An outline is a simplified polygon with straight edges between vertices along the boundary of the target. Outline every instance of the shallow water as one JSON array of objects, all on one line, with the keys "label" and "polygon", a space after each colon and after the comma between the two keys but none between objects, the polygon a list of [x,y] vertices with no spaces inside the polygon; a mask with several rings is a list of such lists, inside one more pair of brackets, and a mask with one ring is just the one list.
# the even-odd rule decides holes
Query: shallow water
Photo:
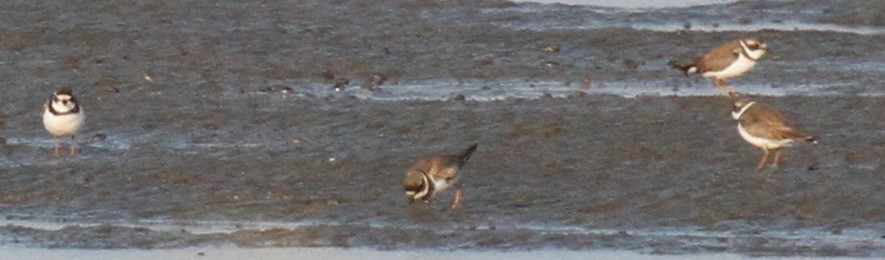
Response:
[{"label": "shallow water", "polygon": [[631,0],[549,0],[517,0],[512,2],[520,3],[527,2],[549,4],[584,5],[623,8],[663,8],[686,7],[702,5],[707,5],[724,4],[738,2],[734,0],[671,0],[653,1]]},{"label": "shallow water", "polygon": [[[3,3],[0,10],[4,49],[0,49],[0,77],[6,82],[8,101],[2,104],[0,169],[0,240],[3,244],[50,248],[173,248],[225,245],[244,247],[361,247],[386,250],[440,249],[451,250],[610,249],[649,253],[680,254],[731,253],[756,256],[885,256],[885,225],[882,189],[883,70],[885,36],[874,18],[865,23],[844,17],[863,17],[880,6],[857,9],[807,1],[745,2],[677,8],[628,10],[607,7],[473,2],[346,1],[166,3],[44,5],[23,1]],[[702,54],[707,48],[750,32],[760,35],[773,49],[751,73],[729,81],[734,89],[782,110],[788,119],[820,138],[821,144],[796,146],[784,151],[785,161],[779,168],[757,174],[753,168],[762,152],[741,140],[729,115],[731,103],[704,79],[685,76],[665,64]],[[465,207],[449,211],[450,190],[429,204],[407,205],[400,185],[407,166],[424,155],[455,152],[476,141],[481,145],[464,170]],[[40,104],[56,86],[73,86],[90,120],[77,142],[81,149],[77,158],[52,157],[52,142],[39,123]],[[371,91],[367,84],[376,73],[388,79]],[[342,78],[350,81],[341,92],[331,87]],[[557,45],[558,53],[543,50]]]},{"label": "shallow water", "polygon": [[[139,250],[135,249],[121,250],[95,250],[73,249],[37,250],[26,248],[13,248],[8,247],[0,249],[7,257],[20,260],[37,259],[128,259],[132,260],[145,259],[198,259],[207,258],[223,260],[228,259],[310,259],[326,258],[331,259],[362,259],[366,260],[381,259],[411,259],[418,258],[430,260],[439,259],[478,259],[501,258],[518,260],[543,258],[548,259],[586,259],[590,258],[635,260],[646,259],[707,259],[711,258],[722,259],[742,259],[741,255],[725,254],[701,254],[688,256],[684,255],[650,255],[631,252],[597,250],[593,251],[543,250],[525,251],[457,251],[421,250],[395,251],[381,251],[365,249],[311,248],[270,248],[250,249],[223,247],[189,248],[160,250]],[[801,259],[781,257],[776,259]]]}]

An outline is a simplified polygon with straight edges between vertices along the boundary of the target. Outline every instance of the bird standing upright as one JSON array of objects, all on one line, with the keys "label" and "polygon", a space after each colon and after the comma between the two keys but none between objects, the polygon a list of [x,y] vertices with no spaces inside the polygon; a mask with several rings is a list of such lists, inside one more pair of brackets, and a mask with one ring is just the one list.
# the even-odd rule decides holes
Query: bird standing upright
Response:
[{"label": "bird standing upright", "polygon": [[85,119],[85,115],[70,88],[65,87],[55,91],[51,97],[44,103],[43,122],[45,129],[53,136],[54,146],[54,155],[58,156],[60,146],[58,142],[58,138],[69,136],[71,137],[70,156],[76,155],[76,145],[74,141],[74,137],[84,124]]},{"label": "bird standing upright", "polygon": [[725,43],[713,49],[703,56],[689,63],[681,63],[671,62],[670,65],[676,68],[683,70],[686,76],[693,73],[699,73],[706,78],[712,78],[714,81],[714,86],[720,89],[724,93],[730,96],[735,96],[739,95],[726,85],[725,79],[737,77],[742,75],[751,70],[759,59],[768,51],[768,46],[756,37],[735,40]]},{"label": "bird standing upright", "polygon": [[795,140],[800,139],[812,143],[817,143],[815,137],[804,133],[792,127],[788,126],[783,117],[778,111],[772,108],[747,99],[741,99],[734,103],[732,113],[732,117],[738,121],[738,130],[742,138],[751,144],[762,149],[764,154],[757,166],[757,171],[762,170],[767,160],[770,150],[774,150],[777,152],[772,164],[773,168],[777,166],[781,158],[781,149],[792,145]]}]

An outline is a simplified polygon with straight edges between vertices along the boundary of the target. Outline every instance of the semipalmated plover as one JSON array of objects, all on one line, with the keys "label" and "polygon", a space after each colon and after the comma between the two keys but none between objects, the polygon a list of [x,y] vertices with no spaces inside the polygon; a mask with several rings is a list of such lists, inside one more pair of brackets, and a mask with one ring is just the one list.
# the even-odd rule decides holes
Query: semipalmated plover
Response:
[{"label": "semipalmated plover", "polygon": [[774,160],[771,166],[776,167],[780,160],[780,152],[783,147],[791,146],[794,141],[800,139],[812,143],[816,143],[815,137],[804,133],[792,127],[788,126],[783,117],[777,110],[759,103],[745,99],[741,99],[735,102],[732,112],[732,117],[738,121],[738,130],[743,139],[755,146],[759,147],[763,150],[764,154],[757,166],[757,171],[763,169],[768,157],[770,149],[777,152]]},{"label": "semipalmated plover", "polygon": [[761,58],[768,50],[767,45],[757,38],[752,37],[731,41],[723,44],[713,49],[703,56],[694,60],[693,62],[682,64],[671,62],[670,65],[676,68],[683,70],[686,76],[693,73],[698,73],[707,78],[712,78],[716,87],[729,96],[737,96],[737,93],[727,86],[725,80],[734,77],[740,76],[752,69],[755,65],[757,60]]},{"label": "semipalmated plover", "polygon": [[[477,143],[456,154],[448,155],[441,155],[433,156],[420,160],[411,166],[404,179],[404,187],[406,195],[410,202],[421,200],[428,202],[435,194],[444,190],[457,181],[460,176],[460,170],[469,159],[471,155],[477,148]],[[457,183],[457,189],[454,200],[451,207],[456,208],[459,206],[461,199],[460,183]]]},{"label": "semipalmated plover", "polygon": [[54,154],[58,157],[59,150],[59,146],[58,138],[67,136],[71,136],[71,146],[70,155],[74,156],[76,153],[74,138],[75,135],[80,129],[84,125],[85,115],[78,103],[70,88],[65,87],[55,91],[51,97],[44,103],[43,122],[45,129],[53,136],[54,146]]}]

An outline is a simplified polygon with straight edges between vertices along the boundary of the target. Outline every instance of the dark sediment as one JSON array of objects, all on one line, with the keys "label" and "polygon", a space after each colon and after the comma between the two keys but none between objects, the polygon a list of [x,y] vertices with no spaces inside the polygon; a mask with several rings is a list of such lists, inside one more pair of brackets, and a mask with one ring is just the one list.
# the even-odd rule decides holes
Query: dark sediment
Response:
[{"label": "dark sediment", "polygon": [[[499,79],[556,80],[575,83],[584,81],[663,80],[662,89],[690,81],[665,65],[668,61],[702,53],[698,46],[711,46],[746,33],[656,32],[619,28],[532,31],[502,28],[481,21],[531,18],[494,16],[483,10],[515,6],[501,1],[359,1],[101,4],[92,2],[45,5],[24,1],[0,3],[2,78],[8,102],[2,104],[3,138],[47,138],[39,122],[39,105],[56,86],[73,86],[90,118],[80,140],[102,134],[75,159],[52,158],[47,145],[9,141],[0,150],[6,166],[0,172],[0,213],[10,219],[61,219],[69,221],[206,220],[348,223],[337,225],[205,235],[114,226],[74,227],[52,232],[11,226],[0,229],[3,237],[46,247],[159,248],[221,243],[250,246],[366,246],[390,249],[421,247],[473,248],[616,248],[666,253],[731,252],[771,255],[883,255],[882,242],[797,245],[796,241],[748,237],[702,245],[688,243],[692,238],[653,238],[631,234],[545,234],[519,228],[527,225],[568,226],[620,230],[693,227],[712,232],[823,229],[832,232],[880,227],[885,217],[881,164],[885,150],[880,137],[885,120],[881,97],[854,96],[757,98],[782,110],[790,120],[819,137],[821,144],[787,148],[783,165],[771,173],[774,183],[753,169],[762,152],[741,140],[729,115],[732,100],[724,97],[621,97],[600,95],[497,101],[415,101],[393,102],[354,99],[330,90],[338,79],[350,79],[349,88],[356,88],[379,73],[390,79],[379,88],[395,88],[397,81]],[[827,60],[881,62],[883,36],[812,32],[760,31],[770,46],[778,46],[763,69],[735,83],[847,82],[855,87],[881,86],[880,78],[859,72],[826,70]],[[400,185],[407,166],[424,155],[453,151],[476,141],[481,146],[464,170],[465,207],[457,211],[439,211],[446,203],[407,206]],[[791,65],[819,63],[819,71],[793,71]],[[306,86],[327,83],[330,91],[317,93]],[[559,52],[542,51],[550,45],[559,45]],[[450,191],[437,200],[452,199]]]},{"label": "dark sediment", "polygon": [[[395,226],[427,226],[429,232],[436,228],[456,232],[466,248],[557,245],[569,248],[643,248],[650,245],[639,239],[608,244],[568,242],[571,236],[514,235],[502,243],[482,243],[470,234],[468,226],[501,227],[485,234],[512,234],[514,227],[525,224],[585,226],[596,229],[627,229],[665,227],[698,227],[715,231],[740,230],[757,225],[766,230],[787,230],[820,227],[826,229],[863,228],[882,221],[879,173],[883,147],[866,137],[882,128],[880,98],[812,97],[758,98],[783,109],[790,118],[820,138],[821,144],[787,148],[783,165],[771,172],[756,173],[753,166],[762,153],[739,138],[728,110],[728,98],[637,98],[590,96],[582,98],[501,101],[497,102],[422,102],[390,103],[340,99],[324,101],[295,97],[269,111],[255,111],[232,107],[216,111],[227,116],[188,130],[184,141],[211,140],[234,143],[259,140],[267,142],[256,147],[193,147],[177,150],[151,143],[167,142],[160,136],[144,138],[123,152],[84,147],[82,159],[18,167],[4,171],[3,209],[9,216],[57,216],[88,221],[144,219],[258,221],[298,221],[315,220],[349,224],[332,228],[316,228],[319,238],[349,232],[378,221]],[[449,192],[430,205],[407,205],[399,186],[406,167],[423,154],[450,151],[473,141],[483,145],[464,169],[465,208],[452,212],[439,212],[451,197]],[[391,242],[371,236],[349,241],[342,245],[400,248],[423,245],[418,237],[390,235]],[[199,121],[203,115],[183,110],[169,111],[154,131],[176,133],[176,122]],[[787,246],[760,245],[739,249],[726,242],[721,250],[805,255],[823,248],[800,253]],[[173,235],[148,244],[161,247],[167,238],[182,246],[214,237],[178,238]],[[86,240],[89,247],[129,246],[130,240]],[[253,231],[269,244],[311,245]],[[7,145],[5,154],[13,158],[24,152],[44,156],[45,151]],[[47,245],[64,244],[71,241],[58,237]],[[236,234],[221,240],[239,244]],[[240,100],[265,100],[272,97],[252,96]],[[701,250],[675,246],[674,252]],[[147,121],[154,116],[145,114],[133,118]],[[122,125],[107,124],[108,129],[126,128]],[[97,115],[90,120],[105,121],[105,116]],[[775,182],[765,180],[769,173]]]}]

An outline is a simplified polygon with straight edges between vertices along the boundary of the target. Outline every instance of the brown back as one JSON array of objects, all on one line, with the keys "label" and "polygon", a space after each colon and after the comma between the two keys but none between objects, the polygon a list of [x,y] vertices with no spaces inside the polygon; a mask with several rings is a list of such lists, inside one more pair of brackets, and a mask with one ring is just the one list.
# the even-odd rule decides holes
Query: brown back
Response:
[{"label": "brown back", "polygon": [[740,49],[740,45],[739,40],[734,40],[723,44],[715,48],[702,57],[697,60],[696,63],[697,73],[703,73],[709,71],[716,71],[723,70],[739,57]]},{"label": "brown back", "polygon": [[741,117],[739,122],[744,129],[751,135],[763,138],[775,140],[802,138],[809,138],[810,136],[795,129],[787,125],[782,115],[778,111],[774,109],[759,103],[754,103]]}]

